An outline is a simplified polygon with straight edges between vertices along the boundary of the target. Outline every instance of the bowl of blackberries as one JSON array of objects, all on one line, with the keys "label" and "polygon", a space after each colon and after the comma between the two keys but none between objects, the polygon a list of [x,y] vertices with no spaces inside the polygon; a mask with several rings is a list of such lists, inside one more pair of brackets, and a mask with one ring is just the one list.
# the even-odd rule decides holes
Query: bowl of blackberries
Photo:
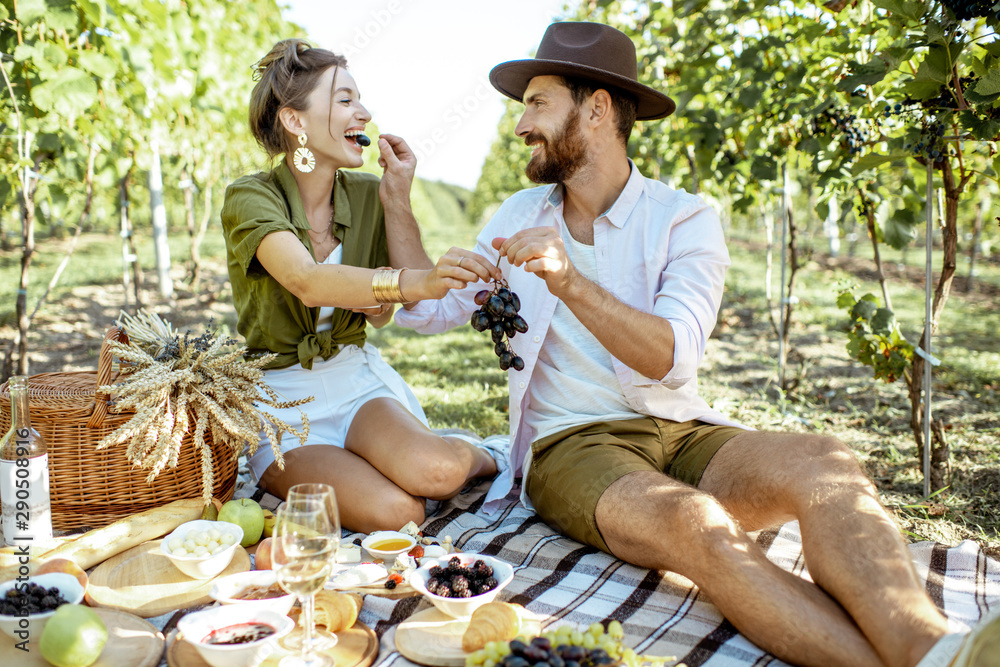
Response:
[{"label": "bowl of blackberries", "polygon": [[85,590],[75,576],[64,573],[46,573],[21,580],[15,579],[0,584],[0,629],[9,636],[18,640],[38,640],[45,624],[59,606],[66,604],[76,604],[82,602]]},{"label": "bowl of blackberries", "polygon": [[514,572],[510,564],[486,555],[461,553],[435,559],[425,559],[422,565],[409,575],[409,584],[427,598],[442,612],[454,618],[464,618],[470,616],[475,609],[494,600],[498,593],[513,580]]}]

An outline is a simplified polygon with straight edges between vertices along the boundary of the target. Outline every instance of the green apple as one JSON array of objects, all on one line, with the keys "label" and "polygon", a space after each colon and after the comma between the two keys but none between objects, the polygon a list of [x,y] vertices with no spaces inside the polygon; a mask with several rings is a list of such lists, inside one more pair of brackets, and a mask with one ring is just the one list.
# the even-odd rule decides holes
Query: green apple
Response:
[{"label": "green apple", "polygon": [[240,545],[247,547],[257,543],[260,539],[263,532],[265,520],[264,512],[258,503],[248,498],[227,501],[219,511],[218,520],[235,524],[241,527],[244,534]]},{"label": "green apple", "polygon": [[106,626],[101,618],[93,609],[79,604],[65,604],[58,607],[41,632],[39,646],[42,657],[56,667],[87,667],[97,661],[108,639],[109,634]]},{"label": "green apple", "polygon": [[273,530],[276,519],[276,517],[272,511],[264,509],[263,511],[264,515],[264,525],[262,534],[264,538],[273,537]]}]

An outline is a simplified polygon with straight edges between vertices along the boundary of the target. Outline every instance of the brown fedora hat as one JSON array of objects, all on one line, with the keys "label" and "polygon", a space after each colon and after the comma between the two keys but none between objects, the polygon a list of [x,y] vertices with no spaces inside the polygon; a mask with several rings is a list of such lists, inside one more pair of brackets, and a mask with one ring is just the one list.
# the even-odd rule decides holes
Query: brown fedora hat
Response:
[{"label": "brown fedora hat", "polygon": [[670,97],[638,82],[636,53],[634,45],[628,36],[616,29],[603,24],[583,22],[558,22],[548,27],[537,50],[535,58],[502,63],[491,69],[489,80],[497,90],[514,100],[521,101],[530,80],[535,76],[552,75],[583,78],[621,90],[635,97],[638,103],[637,120],[651,120],[665,117],[674,112],[676,105]]}]

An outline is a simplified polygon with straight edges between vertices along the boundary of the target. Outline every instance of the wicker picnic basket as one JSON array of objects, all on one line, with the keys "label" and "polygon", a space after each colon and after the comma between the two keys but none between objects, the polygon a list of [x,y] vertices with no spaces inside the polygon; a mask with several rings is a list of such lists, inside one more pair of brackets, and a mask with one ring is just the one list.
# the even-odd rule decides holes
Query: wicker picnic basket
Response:
[{"label": "wicker picnic basket", "polygon": [[[201,460],[192,444],[190,433],[185,435],[177,467],[162,470],[150,485],[146,480],[147,472],[133,466],[127,459],[123,447],[113,447],[98,451],[95,445],[133,417],[131,412],[119,413],[109,406],[108,395],[97,393],[97,387],[114,382],[112,356],[108,342],[115,339],[127,344],[128,338],[120,328],[112,328],[103,341],[97,371],[45,373],[29,377],[29,401],[31,424],[47,441],[50,473],[50,492],[53,528],[57,531],[71,531],[102,526],[134,513],[160,506],[178,499],[201,497]],[[236,487],[237,462],[228,448],[211,442],[214,479],[213,495],[223,501],[231,499]],[[9,385],[5,382],[0,388],[0,433],[6,433],[11,426]]]}]

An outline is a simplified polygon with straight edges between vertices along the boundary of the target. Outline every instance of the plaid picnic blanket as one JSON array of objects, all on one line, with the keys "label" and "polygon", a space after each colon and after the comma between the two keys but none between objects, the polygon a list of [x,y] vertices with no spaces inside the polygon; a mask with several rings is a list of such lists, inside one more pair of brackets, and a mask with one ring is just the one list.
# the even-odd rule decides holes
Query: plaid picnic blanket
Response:
[{"label": "plaid picnic blanket", "polygon": [[[688,580],[675,574],[636,567],[556,533],[534,513],[525,509],[512,493],[503,510],[489,516],[480,510],[490,482],[482,482],[436,508],[422,527],[425,535],[442,537],[449,534],[459,550],[495,556],[514,565],[515,577],[498,599],[521,604],[546,620],[543,625],[573,623],[583,626],[612,619],[620,620],[626,632],[625,643],[644,655],[671,656],[690,667],[703,665],[741,667],[785,664],[746,640]],[[910,545],[913,560],[930,596],[948,617],[953,630],[972,625],[990,609],[1000,606],[1000,563],[985,556],[975,542],[965,541],[953,548],[928,541]],[[395,650],[394,628],[409,616],[431,605],[420,597],[392,600],[368,595],[359,619],[375,630],[381,641],[376,667],[407,667],[412,664]],[[772,562],[789,571],[808,578],[797,523],[792,522],[778,530],[758,533],[756,540]],[[254,495],[264,507],[277,508],[278,499],[244,487],[236,495]]]}]

